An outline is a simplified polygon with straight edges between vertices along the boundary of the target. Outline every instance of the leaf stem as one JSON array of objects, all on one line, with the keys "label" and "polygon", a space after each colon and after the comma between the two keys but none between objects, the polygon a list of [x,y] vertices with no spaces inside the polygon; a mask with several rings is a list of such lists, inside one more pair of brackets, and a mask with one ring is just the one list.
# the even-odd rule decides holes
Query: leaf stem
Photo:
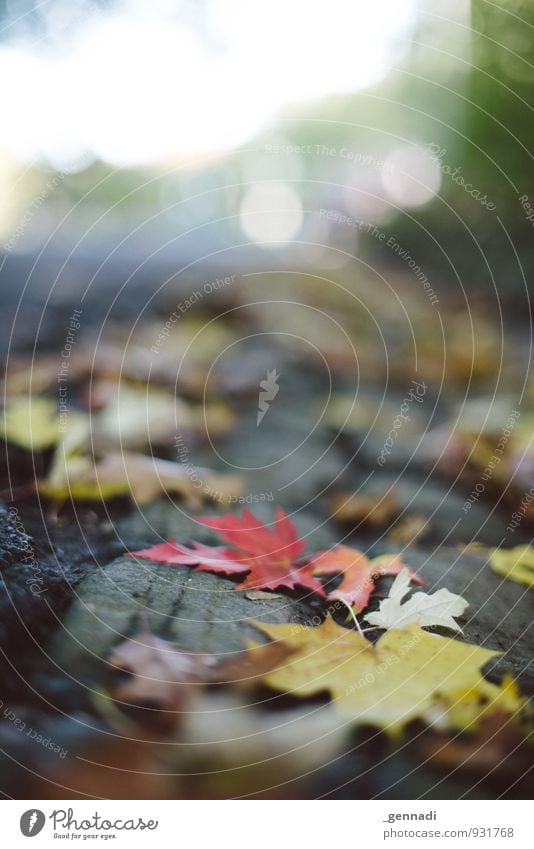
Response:
[{"label": "leaf stem", "polygon": [[363,632],[354,612],[352,606],[343,599],[339,599],[347,608],[349,612],[351,617],[353,620],[360,635],[364,637],[364,632]]}]

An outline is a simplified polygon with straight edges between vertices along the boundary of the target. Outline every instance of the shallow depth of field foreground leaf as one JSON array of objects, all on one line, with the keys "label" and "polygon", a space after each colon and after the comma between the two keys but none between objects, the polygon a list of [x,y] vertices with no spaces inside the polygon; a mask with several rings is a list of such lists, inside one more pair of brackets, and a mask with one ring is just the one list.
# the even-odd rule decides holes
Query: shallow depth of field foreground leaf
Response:
[{"label": "shallow depth of field foreground leaf", "polygon": [[370,624],[382,628],[401,629],[410,624],[414,623],[422,626],[439,626],[453,630],[461,631],[460,627],[453,617],[461,616],[467,607],[468,602],[460,596],[443,588],[432,594],[418,592],[406,601],[402,601],[410,590],[410,575],[407,569],[403,569],[397,576],[390,590],[389,596],[381,601],[379,610],[366,615],[366,621]]},{"label": "shallow depth of field foreground leaf", "polygon": [[[483,679],[480,671],[486,662],[496,656],[496,652],[429,633],[414,625],[386,632],[374,645],[356,632],[337,625],[330,617],[318,627],[308,627],[291,624],[277,625],[253,624],[264,634],[294,650],[295,654],[265,677],[265,682],[274,689],[300,697],[310,696],[326,690],[331,694],[336,709],[358,724],[371,724],[395,733],[412,720],[417,719],[433,722],[439,710],[440,727],[464,727],[454,713],[446,710],[447,705],[453,705],[458,693],[470,694],[472,704],[479,705],[478,714],[488,716],[487,704],[497,700],[501,711],[504,701],[496,699],[502,688]],[[506,700],[507,712],[516,712],[524,703],[518,698]],[[469,715],[471,725],[477,723],[473,710]],[[262,653],[263,647],[253,643],[254,652]]]},{"label": "shallow depth of field foreground leaf", "polygon": [[508,549],[495,549],[490,556],[490,565],[494,572],[502,577],[510,579],[530,587],[534,587],[534,547],[527,545],[523,545]]},{"label": "shallow depth of field foreground leaf", "polygon": [[188,651],[158,637],[147,628],[115,647],[108,659],[111,666],[128,673],[128,677],[119,681],[113,689],[114,698],[134,704],[157,706],[169,710],[183,710],[198,693],[198,685],[213,683],[227,683],[244,687],[251,686],[285,659],[292,653],[292,649],[282,643],[269,643],[261,654],[246,651],[230,657]]}]

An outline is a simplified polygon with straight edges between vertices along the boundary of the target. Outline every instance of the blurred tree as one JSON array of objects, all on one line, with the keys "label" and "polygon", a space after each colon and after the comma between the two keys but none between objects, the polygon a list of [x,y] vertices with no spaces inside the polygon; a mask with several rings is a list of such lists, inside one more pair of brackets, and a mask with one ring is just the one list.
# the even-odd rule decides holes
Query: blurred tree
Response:
[{"label": "blurred tree", "polygon": [[[533,235],[521,198],[534,204],[534,7],[532,3],[509,0],[503,8],[482,0],[471,0],[470,51],[458,62],[449,56],[450,71],[445,100],[441,91],[434,91],[436,115],[452,92],[464,100],[464,119],[441,133],[437,140],[444,153],[441,160],[456,176],[444,173],[439,197],[413,217],[432,232],[443,248],[443,254],[406,215],[397,221],[399,238],[415,251],[419,261],[426,262],[435,275],[450,279],[453,266],[466,290],[497,288],[500,301],[523,312],[527,300],[521,295],[531,276],[534,261],[530,247]],[[482,196],[497,207],[493,211],[470,195],[459,177]],[[462,91],[454,82],[464,75],[461,65],[468,69],[466,89]],[[438,25],[441,45],[450,50]],[[421,104],[420,92],[414,99]]]}]

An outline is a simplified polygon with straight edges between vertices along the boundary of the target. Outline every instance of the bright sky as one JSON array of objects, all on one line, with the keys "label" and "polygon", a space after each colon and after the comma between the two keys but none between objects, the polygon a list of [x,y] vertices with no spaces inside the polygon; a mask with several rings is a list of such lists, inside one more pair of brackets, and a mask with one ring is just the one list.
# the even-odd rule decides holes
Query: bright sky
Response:
[{"label": "bright sky", "polygon": [[63,36],[35,42],[31,35],[8,37],[0,47],[0,78],[2,82],[2,126],[0,148],[24,163],[38,162],[62,170],[79,170],[97,158],[117,166],[149,164],[171,157],[220,153],[244,142],[273,119],[286,104],[318,99],[328,94],[353,91],[377,83],[404,54],[414,20],[417,0],[332,0],[328,3],[314,3],[309,0],[269,0],[268,4],[246,0],[207,0],[203,3],[172,0],[124,0],[107,12],[89,12],[82,0],[57,0],[42,6],[50,37],[63,28]]}]

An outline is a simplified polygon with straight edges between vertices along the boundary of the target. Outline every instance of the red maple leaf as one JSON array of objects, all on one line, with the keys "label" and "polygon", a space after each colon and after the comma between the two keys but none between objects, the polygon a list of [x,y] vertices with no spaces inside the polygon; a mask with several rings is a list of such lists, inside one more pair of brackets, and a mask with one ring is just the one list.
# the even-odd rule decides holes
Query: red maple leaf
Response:
[{"label": "red maple leaf", "polygon": [[362,552],[344,545],[338,545],[327,551],[321,552],[310,560],[309,565],[315,575],[320,574],[343,573],[343,580],[338,587],[327,594],[327,599],[339,599],[354,607],[356,612],[360,612],[368,605],[370,596],[374,588],[374,577],[381,575],[397,575],[404,567],[409,570],[410,578],[423,586],[425,582],[409,567],[404,563],[399,555],[386,555],[370,559]]},{"label": "red maple leaf", "polygon": [[249,572],[246,578],[236,589],[275,589],[282,586],[292,589],[298,584],[321,594],[325,594],[320,580],[313,575],[313,567],[308,564],[300,565],[296,562],[307,544],[298,538],[295,527],[283,510],[278,507],[272,529],[267,526],[245,509],[241,517],[231,514],[224,516],[199,519],[198,521],[216,530],[224,541],[234,546],[236,550],[220,546],[208,546],[193,541],[191,549],[172,540],[131,554],[143,558],[170,564],[196,566],[196,571],[208,571],[216,573],[235,574]]},{"label": "red maple leaf", "polygon": [[245,572],[249,569],[248,565],[240,560],[236,553],[231,552],[227,548],[220,546],[209,546],[196,542],[192,542],[192,548],[177,543],[170,539],[166,543],[158,544],[148,549],[132,552],[131,555],[163,563],[178,565],[197,566],[196,571],[208,571],[228,574]]},{"label": "red maple leaf", "polygon": [[297,536],[296,528],[282,508],[277,508],[275,521],[271,529],[254,516],[251,511],[245,509],[241,517],[230,514],[225,516],[205,518],[198,520],[203,524],[217,531],[224,541],[236,547],[239,551],[239,559],[250,571],[244,582],[235,588],[240,589],[273,589],[284,586],[292,589],[298,584],[324,595],[322,584],[312,573],[310,564],[298,565],[296,561],[305,548],[306,543]]}]

